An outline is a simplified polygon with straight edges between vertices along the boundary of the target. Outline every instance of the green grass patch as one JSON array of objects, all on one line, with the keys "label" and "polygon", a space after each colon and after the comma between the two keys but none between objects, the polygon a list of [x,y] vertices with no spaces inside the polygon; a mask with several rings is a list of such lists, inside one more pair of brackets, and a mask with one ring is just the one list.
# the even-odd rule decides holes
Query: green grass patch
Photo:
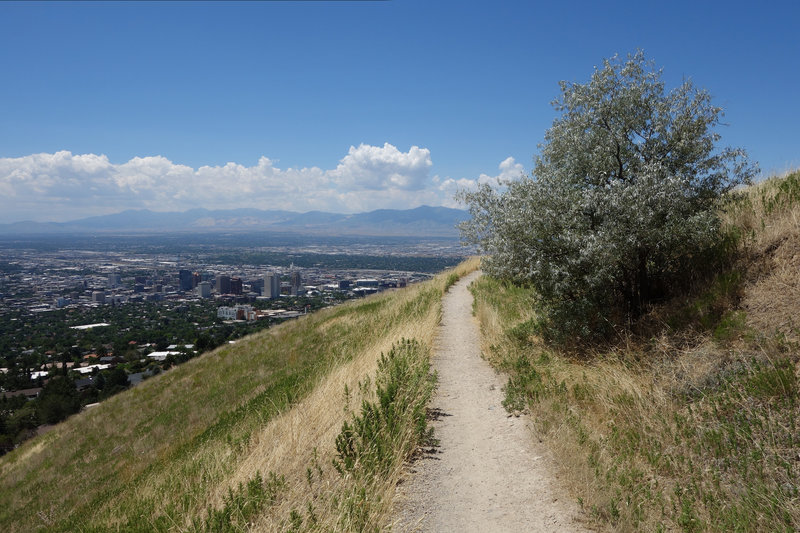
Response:
[{"label": "green grass patch", "polygon": [[800,202],[800,172],[794,172],[781,179],[776,180],[772,183],[772,187],[766,187],[762,190],[760,199],[765,211],[767,215],[771,215],[777,212],[789,209]]},{"label": "green grass patch", "polygon": [[[674,331],[679,331],[689,327],[693,327],[701,331],[709,331],[714,332],[717,327],[723,327],[719,338],[725,338],[734,334],[731,328],[735,325],[730,319],[730,310],[741,298],[744,280],[741,272],[734,270],[720,274],[713,279],[709,287],[705,289],[696,296],[686,299],[685,303],[668,314],[666,321],[669,327]],[[720,324],[728,318],[727,324]]]},{"label": "green grass patch", "polygon": [[223,506],[219,509],[209,509],[205,520],[194,519],[192,528],[196,531],[227,533],[247,530],[251,520],[263,511],[265,507],[274,504],[286,486],[285,479],[271,472],[265,480],[259,472],[245,484],[241,484],[235,489],[230,489],[224,500]]},{"label": "green grass patch", "polygon": [[340,498],[342,512],[339,526],[345,531],[379,531],[382,499],[369,496],[382,492],[369,489],[374,485],[384,483],[392,478],[391,474],[421,445],[432,440],[432,431],[427,429],[426,408],[434,388],[434,378],[429,371],[429,355],[427,349],[415,340],[404,340],[385,354],[381,354],[375,381],[375,400],[363,400],[360,411],[345,423],[336,439],[337,458],[332,463],[341,476],[352,480],[352,484]]},{"label": "green grass patch", "polygon": [[460,277],[457,272],[453,272],[449,274],[448,274],[446,278],[444,289],[444,291],[446,291],[456,283],[459,281]]}]

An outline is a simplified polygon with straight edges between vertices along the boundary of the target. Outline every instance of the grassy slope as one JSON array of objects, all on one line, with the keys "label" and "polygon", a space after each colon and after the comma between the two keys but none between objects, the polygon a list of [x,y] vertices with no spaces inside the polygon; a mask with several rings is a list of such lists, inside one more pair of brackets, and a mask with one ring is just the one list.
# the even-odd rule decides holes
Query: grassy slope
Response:
[{"label": "grassy slope", "polygon": [[484,277],[474,288],[476,313],[482,323],[485,356],[512,376],[506,389],[508,408],[531,411],[539,437],[553,449],[574,494],[600,525],[615,531],[800,531],[800,436],[797,426],[800,414],[797,378],[800,300],[800,172],[750,187],[745,198],[730,210],[727,223],[742,235],[740,264],[695,295],[655,310],[650,322],[662,325],[653,336],[623,339],[613,347],[564,353],[542,344],[530,329],[534,293]]},{"label": "grassy slope", "polygon": [[[382,352],[388,352],[401,338],[415,339],[421,348],[408,351],[410,358],[426,361],[439,315],[441,297],[452,273],[446,273],[427,283],[330,309],[252,336],[181,365],[60,424],[52,432],[35,439],[0,459],[0,530],[11,532],[41,529],[70,531],[121,528],[127,530],[239,530],[256,523],[258,530],[278,530],[296,525],[349,528],[347,505],[354,486],[367,486],[350,473],[339,474],[331,465],[336,453],[335,441],[344,421],[356,416],[352,409],[375,395],[372,384]],[[365,498],[377,501],[366,518],[360,517],[359,527],[381,523],[391,506],[391,486],[381,483],[369,485]],[[457,268],[460,274],[476,267],[474,262]]]}]

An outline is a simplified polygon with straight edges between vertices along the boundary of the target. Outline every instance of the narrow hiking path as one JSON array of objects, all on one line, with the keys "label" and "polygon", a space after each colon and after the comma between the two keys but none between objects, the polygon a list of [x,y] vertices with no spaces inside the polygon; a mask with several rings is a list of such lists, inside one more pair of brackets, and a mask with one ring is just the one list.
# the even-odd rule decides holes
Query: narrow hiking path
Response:
[{"label": "narrow hiking path", "polygon": [[432,425],[440,446],[411,465],[411,474],[398,489],[398,510],[393,530],[406,532],[521,532],[588,531],[581,523],[577,505],[560,489],[546,450],[533,437],[526,417],[509,416],[502,405],[504,380],[481,357],[478,323],[472,315],[472,296],[466,287],[481,274],[474,272],[454,285],[444,299],[442,323],[439,327],[433,365],[438,373],[438,387],[430,407],[436,415]]}]

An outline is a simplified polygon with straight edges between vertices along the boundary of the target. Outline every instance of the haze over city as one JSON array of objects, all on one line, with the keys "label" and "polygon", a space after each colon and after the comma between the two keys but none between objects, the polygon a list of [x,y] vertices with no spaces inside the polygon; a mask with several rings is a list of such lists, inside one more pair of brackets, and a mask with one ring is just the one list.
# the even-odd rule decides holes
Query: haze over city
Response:
[{"label": "haze over city", "polygon": [[0,133],[0,223],[25,220],[61,221],[140,208],[162,211],[248,207],[350,213],[382,208],[408,209],[423,205],[456,207],[453,193],[459,188],[530,172],[538,147],[556,114],[550,103],[559,93],[558,81],[585,81],[604,58],[643,49],[673,86],[688,76],[726,110],[723,144],[744,147],[766,175],[798,167],[796,124],[800,109],[795,93],[800,81],[796,3],[786,1],[759,8],[744,2],[674,2],[653,6],[640,3],[435,2],[397,1],[389,2],[143,2],[3,2],[0,6],[0,98],[4,102]]}]

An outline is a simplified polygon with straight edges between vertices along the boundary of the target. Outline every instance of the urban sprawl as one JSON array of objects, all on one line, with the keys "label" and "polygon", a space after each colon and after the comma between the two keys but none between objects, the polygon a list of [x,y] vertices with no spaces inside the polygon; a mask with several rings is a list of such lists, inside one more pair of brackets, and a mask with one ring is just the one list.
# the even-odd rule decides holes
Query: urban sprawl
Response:
[{"label": "urban sprawl", "polygon": [[4,453],[32,435],[64,417],[213,348],[282,321],[347,300],[427,279],[431,274],[417,272],[314,267],[213,264],[203,263],[201,255],[155,254],[77,250],[55,252],[10,249],[0,259],[0,453]]}]

